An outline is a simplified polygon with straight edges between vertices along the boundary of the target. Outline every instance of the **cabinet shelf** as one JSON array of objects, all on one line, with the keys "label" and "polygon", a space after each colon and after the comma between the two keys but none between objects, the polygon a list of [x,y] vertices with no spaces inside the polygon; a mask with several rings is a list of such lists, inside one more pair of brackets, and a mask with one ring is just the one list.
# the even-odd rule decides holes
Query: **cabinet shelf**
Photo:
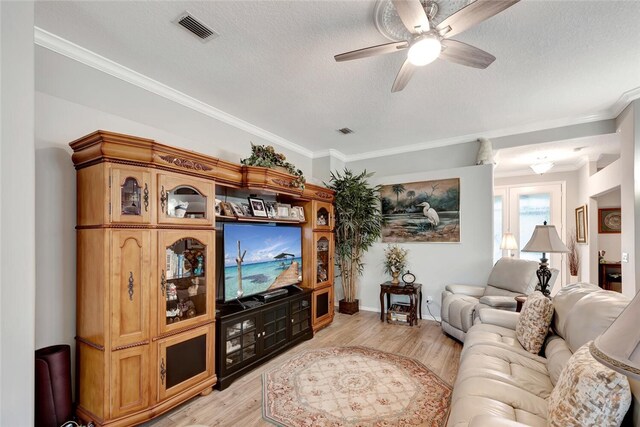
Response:
[{"label": "cabinet shelf", "polygon": [[275,223],[300,224],[305,224],[307,221],[301,221],[293,219],[279,218],[273,218],[251,217],[239,217],[220,215],[216,215],[216,221],[223,222],[252,222]]}]

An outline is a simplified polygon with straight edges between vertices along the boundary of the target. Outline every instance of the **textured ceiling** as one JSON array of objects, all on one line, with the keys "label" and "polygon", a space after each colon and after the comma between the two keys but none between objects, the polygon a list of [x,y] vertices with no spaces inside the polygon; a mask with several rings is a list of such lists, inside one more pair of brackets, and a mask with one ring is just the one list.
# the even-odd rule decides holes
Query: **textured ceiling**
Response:
[{"label": "textured ceiling", "polygon": [[[494,131],[566,119],[576,119],[608,111],[624,92],[640,87],[640,30],[640,1],[545,1],[525,0],[455,38],[474,45],[495,55],[498,59],[486,70],[477,70],[439,60],[419,70],[403,92],[392,94],[390,88],[403,59],[402,53],[342,63],[333,62],[334,54],[387,41],[376,29],[373,20],[374,1],[95,2],[36,2],[36,26],[55,34],[312,151],[336,149],[348,155],[469,135],[482,136]],[[205,44],[170,22],[186,9],[213,28],[221,36]],[[344,137],[335,131],[344,126],[357,132]]]}]

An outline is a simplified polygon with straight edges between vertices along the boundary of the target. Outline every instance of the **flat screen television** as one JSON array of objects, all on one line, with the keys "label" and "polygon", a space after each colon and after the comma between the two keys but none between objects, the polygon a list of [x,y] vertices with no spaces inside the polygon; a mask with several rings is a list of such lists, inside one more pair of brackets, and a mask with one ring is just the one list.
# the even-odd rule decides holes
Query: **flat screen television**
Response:
[{"label": "flat screen television", "polygon": [[224,278],[224,302],[261,293],[301,282],[302,278],[302,244],[300,227],[266,224],[225,223],[223,228]]}]

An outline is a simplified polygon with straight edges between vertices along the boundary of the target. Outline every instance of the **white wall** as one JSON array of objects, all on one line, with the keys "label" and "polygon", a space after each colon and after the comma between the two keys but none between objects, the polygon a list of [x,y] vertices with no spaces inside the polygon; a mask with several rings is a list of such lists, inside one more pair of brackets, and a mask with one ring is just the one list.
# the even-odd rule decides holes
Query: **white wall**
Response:
[{"label": "white wall", "polygon": [[34,366],[35,268],[35,216],[34,143],[34,98],[33,45],[34,3],[29,1],[19,2],[0,2],[0,90],[2,95],[0,110],[0,181],[3,185],[0,191],[0,339],[0,426],[32,426],[34,422]]},{"label": "white wall", "polygon": [[637,271],[640,267],[640,247],[638,243],[640,237],[636,236],[636,225],[640,223],[635,221],[640,214],[640,209],[636,205],[636,191],[640,189],[640,184],[634,175],[640,173],[640,168],[636,171],[635,164],[640,164],[640,159],[636,160],[640,151],[640,137],[637,137],[637,132],[640,132],[640,122],[637,117],[639,112],[635,101],[619,116],[617,121],[621,142],[621,156],[620,160],[622,172],[621,181],[621,212],[622,218],[621,251],[629,254],[629,262],[622,265],[623,294],[633,298],[637,290],[636,280],[640,275]]},{"label": "white wall", "polygon": [[[376,173],[371,180],[372,184],[390,184],[460,177],[460,197],[461,201],[460,214],[461,243],[408,243],[400,245],[409,250],[408,261],[408,269],[416,275],[416,281],[423,284],[423,318],[428,316],[424,297],[432,296],[431,312],[436,316],[440,317],[440,295],[446,285],[453,283],[485,285],[492,266],[492,234],[493,194],[492,185],[493,165],[463,167],[386,176]],[[384,274],[382,265],[386,244],[378,242],[365,255],[365,271],[359,282],[359,296],[361,309],[379,311],[380,307],[379,298],[379,284],[391,278]],[[342,299],[342,291],[337,284],[336,289],[337,299]],[[396,165],[396,170],[402,170],[402,165]]]}]

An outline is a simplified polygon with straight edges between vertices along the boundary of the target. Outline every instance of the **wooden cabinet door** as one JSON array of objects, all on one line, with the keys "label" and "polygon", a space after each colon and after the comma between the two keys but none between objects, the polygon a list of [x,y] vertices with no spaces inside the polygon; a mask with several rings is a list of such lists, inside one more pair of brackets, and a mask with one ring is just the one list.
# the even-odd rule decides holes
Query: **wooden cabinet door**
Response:
[{"label": "wooden cabinet door", "polygon": [[111,413],[111,418],[116,418],[123,415],[144,409],[148,406],[150,393],[149,386],[149,345],[143,345],[112,352],[111,355],[112,364],[111,369],[111,391],[110,395]]},{"label": "wooden cabinet door", "polygon": [[311,328],[311,295],[306,295],[290,302],[290,318],[291,328],[290,339],[293,340],[305,333]]},{"label": "wooden cabinet door", "polygon": [[333,318],[334,308],[333,286],[329,286],[322,289],[314,290],[313,294],[312,313],[312,322],[314,330],[331,322]]},{"label": "wooden cabinet door", "polygon": [[121,229],[123,230],[111,230],[111,266],[110,283],[111,305],[111,338],[112,348],[143,342],[149,338],[149,292],[151,268],[151,230]]},{"label": "wooden cabinet door", "polygon": [[259,328],[259,321],[260,315],[258,311],[253,310],[251,314],[222,322],[220,330],[222,335],[218,339],[221,346],[219,354],[221,359],[220,361],[220,376],[226,376],[232,373],[254,361],[259,356],[258,349],[258,342],[263,333]]},{"label": "wooden cabinet door", "polygon": [[110,200],[111,222],[120,223],[133,223],[146,224],[150,223],[151,217],[151,195],[153,194],[151,186],[151,174],[146,168],[129,166],[131,167],[112,166],[110,173],[110,189],[111,196]]},{"label": "wooden cabinet door", "polygon": [[312,281],[311,285],[315,288],[319,288],[329,285],[333,282],[334,270],[334,247],[333,234],[330,232],[314,232],[313,235],[312,260],[315,264],[312,273]]},{"label": "wooden cabinet door", "polygon": [[213,348],[214,336],[213,323],[205,326],[158,341],[157,381],[158,387],[158,400],[161,401],[193,386],[213,376],[214,356]]},{"label": "wooden cabinet door", "polygon": [[315,200],[311,202],[312,209],[311,216],[312,226],[314,230],[323,231],[328,231],[333,230],[334,224],[334,219],[333,204],[325,202]]},{"label": "wooden cabinet door", "polygon": [[204,321],[213,319],[215,312],[215,243],[215,230],[158,230],[158,267],[156,288],[158,305],[157,310],[157,320],[160,334],[196,325]]},{"label": "wooden cabinet door", "polygon": [[214,221],[215,186],[213,181],[164,172],[158,174],[158,185],[157,189],[158,199],[158,223],[165,224],[200,225],[212,225]]}]

